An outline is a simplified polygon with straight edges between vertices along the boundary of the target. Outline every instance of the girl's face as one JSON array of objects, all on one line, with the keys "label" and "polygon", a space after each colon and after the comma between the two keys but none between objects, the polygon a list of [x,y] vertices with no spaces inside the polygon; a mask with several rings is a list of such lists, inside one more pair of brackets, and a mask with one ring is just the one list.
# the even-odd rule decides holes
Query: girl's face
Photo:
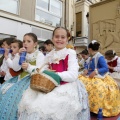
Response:
[{"label": "girl's face", "polygon": [[90,48],[88,48],[88,52],[91,56],[93,52],[94,51]]},{"label": "girl's face", "polygon": [[82,57],[85,61],[89,56],[89,55],[81,54]]},{"label": "girl's face", "polygon": [[27,35],[25,37],[24,35],[23,42],[23,47],[26,49],[27,53],[33,53],[35,50],[36,45],[37,47],[37,42],[34,42],[32,37]]},{"label": "girl's face", "polygon": [[78,59],[81,59],[83,57],[81,56],[83,55],[79,54],[77,55]]},{"label": "girl's face", "polygon": [[19,52],[19,47],[18,43],[11,43],[11,47],[10,47],[12,51],[11,55],[12,54],[13,55]]},{"label": "girl's face", "polygon": [[105,56],[105,59],[110,60],[111,60],[115,57],[111,57]]},{"label": "girl's face", "polygon": [[46,51],[49,52],[52,50],[52,45],[50,44],[46,45],[48,44],[44,44]]},{"label": "girl's face", "polygon": [[9,49],[10,47],[6,42],[5,40],[2,45],[2,48],[6,48]]},{"label": "girl's face", "polygon": [[66,47],[66,46],[68,42],[67,34],[66,30],[62,29],[63,28],[59,28],[55,30],[54,35],[52,41],[56,49],[56,50],[60,50]]}]

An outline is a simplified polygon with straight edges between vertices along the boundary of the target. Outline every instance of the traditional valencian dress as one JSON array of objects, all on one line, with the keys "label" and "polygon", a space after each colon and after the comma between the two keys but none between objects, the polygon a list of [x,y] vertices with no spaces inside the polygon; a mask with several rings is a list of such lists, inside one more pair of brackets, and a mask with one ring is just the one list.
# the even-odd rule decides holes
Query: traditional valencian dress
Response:
[{"label": "traditional valencian dress", "polygon": [[57,74],[61,77],[62,80],[60,86],[57,87],[52,90],[51,92],[47,93],[48,94],[38,91],[32,90],[31,88],[27,89],[23,95],[22,99],[19,105],[19,120],[90,120],[87,93],[83,84],[78,80],[77,81],[78,75],[78,65],[75,51],[71,49],[64,48],[64,49],[58,51],[52,50],[46,57],[46,59],[49,64],[49,69],[55,70]]},{"label": "traditional valencian dress", "polygon": [[117,83],[120,89],[120,57],[116,56],[111,60],[107,60],[107,64],[115,69],[112,69],[114,70],[109,69],[109,75],[114,78],[114,79]]},{"label": "traditional valencian dress", "polygon": [[114,80],[107,74],[108,70],[108,67],[106,62],[103,56],[98,52],[92,57],[88,65],[88,75],[96,69],[97,69],[98,73],[94,78],[90,78],[87,76],[85,76],[79,75],[80,82],[81,80],[85,85],[89,96],[90,110],[91,112],[98,113],[99,108],[102,108],[103,110],[103,115],[108,117],[113,116],[115,116],[119,114],[120,112],[120,92],[118,86]]},{"label": "traditional valencian dress", "polygon": [[[27,89],[30,84],[30,77],[29,72],[30,74],[32,70],[38,67],[35,66],[41,66],[43,64],[44,60],[44,56],[40,51],[36,50],[35,52],[30,54],[28,53],[27,52],[26,58],[26,62],[30,63],[29,64],[28,69],[25,71],[21,72],[19,76],[15,77],[12,78],[4,83],[0,88],[0,120],[17,120],[18,118],[17,119],[18,111],[17,113],[18,109],[18,106],[19,102],[21,99],[23,92]],[[18,64],[19,61],[14,62]],[[12,74],[14,74],[13,72],[15,71],[12,71]],[[18,58],[17,60],[19,60]]]}]

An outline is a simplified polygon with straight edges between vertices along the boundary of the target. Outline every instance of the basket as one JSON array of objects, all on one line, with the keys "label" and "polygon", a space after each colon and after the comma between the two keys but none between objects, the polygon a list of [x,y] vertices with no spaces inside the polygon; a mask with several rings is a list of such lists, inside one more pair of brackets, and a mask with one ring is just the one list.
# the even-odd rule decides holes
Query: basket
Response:
[{"label": "basket", "polygon": [[48,71],[46,70],[42,72],[43,73],[38,72],[34,74],[31,75],[31,78],[30,87],[35,90],[45,92],[43,93],[47,93],[51,91],[57,86],[60,84],[60,80],[61,80],[60,76],[59,76],[54,72]]},{"label": "basket", "polygon": [[44,76],[40,74],[34,74],[33,76],[32,74],[30,87],[33,89],[47,93],[51,91],[55,88],[55,84],[47,78]]}]

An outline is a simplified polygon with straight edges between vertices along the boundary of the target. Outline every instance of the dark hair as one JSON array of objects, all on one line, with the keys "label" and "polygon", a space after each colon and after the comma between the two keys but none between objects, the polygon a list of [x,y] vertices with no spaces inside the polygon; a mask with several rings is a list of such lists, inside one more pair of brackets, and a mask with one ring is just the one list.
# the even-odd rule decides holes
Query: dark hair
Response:
[{"label": "dark hair", "polygon": [[49,39],[48,39],[43,43],[47,45],[52,44],[54,46],[53,42]]},{"label": "dark hair", "polygon": [[15,39],[10,43],[17,43],[19,48],[22,48],[23,46],[23,42],[19,40]]},{"label": "dark hair", "polygon": [[54,36],[56,30],[59,29],[64,29],[65,30],[67,34],[67,39],[68,37],[70,41],[71,37],[69,30],[63,27],[56,27],[53,32],[52,36]]},{"label": "dark hair", "polygon": [[90,47],[93,51],[97,51],[99,49],[100,45],[97,41],[93,43],[91,42],[88,46],[89,49]]},{"label": "dark hair", "polygon": [[89,54],[87,49],[85,49],[81,52],[79,53],[81,54],[88,55]]},{"label": "dark hair", "polygon": [[13,41],[15,38],[14,37],[10,37],[9,38],[5,38],[4,37],[3,42],[5,42],[8,44],[6,45],[10,45]]},{"label": "dark hair", "polygon": [[34,42],[38,42],[38,40],[36,34],[32,33],[27,33],[23,36],[28,36],[32,37],[32,38]]},{"label": "dark hair", "polygon": [[40,46],[39,48],[40,52],[42,49],[42,51],[46,51],[45,47],[44,46]]},{"label": "dark hair", "polygon": [[112,58],[113,58],[117,55],[116,54],[114,50],[109,50],[105,52],[105,57]]},{"label": "dark hair", "polygon": [[0,40],[0,48],[2,46],[3,42],[3,40]]}]

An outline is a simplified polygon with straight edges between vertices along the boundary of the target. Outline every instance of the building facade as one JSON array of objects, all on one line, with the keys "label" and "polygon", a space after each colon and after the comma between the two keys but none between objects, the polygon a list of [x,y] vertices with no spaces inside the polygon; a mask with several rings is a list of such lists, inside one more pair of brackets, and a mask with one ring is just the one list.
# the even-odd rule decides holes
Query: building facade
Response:
[{"label": "building facade", "polygon": [[25,33],[31,32],[35,33],[38,37],[39,42],[43,42],[47,39],[51,39],[52,37],[52,32],[56,26],[62,26],[68,29],[73,37],[74,38],[70,43],[70,44],[74,44],[75,48],[79,51],[87,46],[88,42],[88,22],[86,16],[89,11],[89,5],[93,4],[100,1],[101,0],[0,0],[0,39],[10,36],[14,36],[18,39],[22,40]]},{"label": "building facade", "polygon": [[57,26],[64,26],[64,6],[65,2],[61,0],[0,0],[0,38],[9,37],[7,36],[12,36],[16,37],[21,40],[23,39],[23,35],[26,33],[31,32],[35,33],[38,37],[39,41],[44,41],[47,39],[51,39],[53,29]]},{"label": "building facade", "polygon": [[79,51],[82,51],[80,50],[85,49],[90,41],[89,32],[90,34],[89,29],[89,6],[99,2],[103,0],[78,0],[76,1],[74,7],[75,5],[75,20],[74,24],[75,23],[74,29],[75,37],[76,35],[74,42],[75,40],[74,45],[75,47],[77,52],[79,53]]}]

